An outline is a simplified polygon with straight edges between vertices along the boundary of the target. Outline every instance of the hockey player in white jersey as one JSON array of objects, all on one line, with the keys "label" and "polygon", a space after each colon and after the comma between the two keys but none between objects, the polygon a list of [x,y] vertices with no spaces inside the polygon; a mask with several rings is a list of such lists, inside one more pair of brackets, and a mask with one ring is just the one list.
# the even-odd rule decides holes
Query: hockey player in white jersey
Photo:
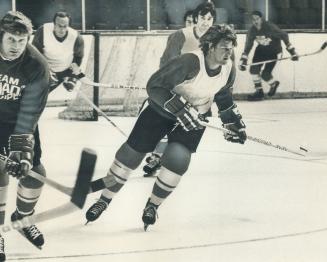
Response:
[{"label": "hockey player in white jersey", "polygon": [[223,126],[234,133],[225,134],[225,139],[229,141],[243,144],[247,138],[243,121],[232,96],[232,89],[235,78],[235,66],[231,59],[233,49],[236,44],[236,34],[229,26],[212,26],[200,39],[201,50],[184,54],[170,61],[151,76],[147,84],[147,90],[149,97],[149,105],[140,114],[128,139],[119,149],[107,174],[110,179],[115,180],[115,184],[103,190],[100,199],[87,210],[86,217],[88,221],[95,221],[107,207],[114,197],[127,181],[131,172],[138,167],[147,153],[153,151],[159,141],[166,135],[168,136],[168,145],[161,159],[162,165],[153,187],[152,191],[143,211],[142,219],[146,230],[148,226],[156,222],[158,208],[178,185],[182,177],[188,169],[192,153],[195,153],[206,128],[201,125],[201,120],[206,121],[203,117],[210,109],[212,104],[216,103]]}]

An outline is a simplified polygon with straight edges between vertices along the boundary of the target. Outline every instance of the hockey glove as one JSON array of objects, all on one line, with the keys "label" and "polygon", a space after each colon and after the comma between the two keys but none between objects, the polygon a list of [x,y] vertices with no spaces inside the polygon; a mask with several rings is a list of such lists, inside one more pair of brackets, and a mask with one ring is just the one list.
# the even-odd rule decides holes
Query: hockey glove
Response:
[{"label": "hockey glove", "polygon": [[72,77],[65,77],[63,82],[63,86],[64,86],[66,90],[70,92],[73,91],[74,88],[76,84],[77,80],[76,78]]},{"label": "hockey glove", "polygon": [[224,134],[224,138],[228,141],[235,143],[239,143],[244,144],[247,138],[247,136],[245,130],[246,127],[243,121],[242,122],[242,117],[238,110],[236,105],[234,103],[231,107],[223,111],[219,111],[219,115],[223,123],[223,127],[231,131],[232,132],[225,132]]},{"label": "hockey glove", "polygon": [[[34,136],[31,134],[16,134],[10,136],[9,141],[9,160],[13,160],[6,162],[6,170],[8,174],[13,176],[17,178],[20,178],[28,175],[29,171],[32,167],[33,158],[34,150]],[[19,165],[12,163],[13,161],[19,164]]]},{"label": "hockey glove", "polygon": [[288,45],[286,49],[287,49],[287,50],[290,54],[292,56],[291,60],[294,61],[298,61],[299,59],[298,54],[296,52],[294,47],[290,44],[291,45]]},{"label": "hockey glove", "polygon": [[239,70],[244,71],[246,71],[246,67],[248,59],[248,56],[247,55],[243,53],[240,60],[239,64],[238,68],[239,66]]},{"label": "hockey glove", "polygon": [[196,109],[192,107],[190,103],[188,103],[185,99],[180,96],[176,94],[174,94],[172,98],[165,102],[164,107],[164,109],[175,116],[176,116],[177,120],[182,126],[186,131],[202,129],[204,127],[200,124],[199,119],[199,114]]}]

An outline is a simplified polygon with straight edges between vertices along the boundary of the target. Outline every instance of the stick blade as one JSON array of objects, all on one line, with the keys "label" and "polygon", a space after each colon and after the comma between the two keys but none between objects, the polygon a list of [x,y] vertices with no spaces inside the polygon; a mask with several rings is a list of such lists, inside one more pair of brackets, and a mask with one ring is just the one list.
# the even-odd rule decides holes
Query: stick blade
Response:
[{"label": "stick blade", "polygon": [[325,41],[321,47],[321,50],[324,50],[327,46],[327,41],[326,42]]},{"label": "stick blade", "polygon": [[87,195],[89,191],[90,185],[94,172],[97,156],[94,150],[85,148],[82,152],[81,157],[79,168],[74,188],[72,193],[71,200],[72,203],[81,209],[82,209],[86,200]]}]

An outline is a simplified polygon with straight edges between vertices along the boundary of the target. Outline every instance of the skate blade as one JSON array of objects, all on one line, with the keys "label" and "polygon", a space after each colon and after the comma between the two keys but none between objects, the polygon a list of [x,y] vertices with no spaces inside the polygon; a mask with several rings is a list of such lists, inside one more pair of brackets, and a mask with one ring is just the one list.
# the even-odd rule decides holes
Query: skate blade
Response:
[{"label": "skate blade", "polygon": [[40,250],[42,250],[42,246],[38,246],[33,243],[27,238],[22,230],[17,230],[27,241],[35,247],[39,249]]},{"label": "skate blade", "polygon": [[144,231],[146,232],[149,226],[149,224],[144,224]]}]

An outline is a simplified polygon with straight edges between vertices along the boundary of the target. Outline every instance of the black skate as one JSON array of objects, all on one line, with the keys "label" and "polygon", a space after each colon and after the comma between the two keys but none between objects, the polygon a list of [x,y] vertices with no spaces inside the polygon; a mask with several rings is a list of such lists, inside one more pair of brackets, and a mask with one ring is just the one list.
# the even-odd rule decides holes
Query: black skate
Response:
[{"label": "black skate", "polygon": [[267,93],[269,97],[270,96],[274,96],[280,83],[279,81],[274,81],[271,85],[269,92]]},{"label": "black skate", "polygon": [[153,225],[156,221],[156,218],[158,218],[157,210],[158,206],[150,202],[150,199],[149,199],[143,211],[142,220],[144,223],[144,231],[146,231],[149,225]]},{"label": "black skate", "polygon": [[143,171],[145,172],[144,177],[148,177],[153,176],[156,172],[156,171],[160,169],[161,165],[161,161],[160,156],[156,154],[152,154],[152,155],[146,158],[146,160],[147,164],[143,167]]},{"label": "black skate", "polygon": [[105,211],[109,204],[110,203],[108,203],[101,199],[100,199],[95,203],[87,210],[86,215],[86,220],[87,220],[86,224],[91,221],[92,222],[99,218],[103,211]]},{"label": "black skate", "polygon": [[261,88],[259,89],[257,89],[253,94],[249,95],[248,94],[247,100],[250,101],[258,101],[263,100],[264,96],[263,89]]},{"label": "black skate", "polygon": [[[36,247],[40,249],[41,249],[44,244],[44,239],[43,235],[40,231],[35,225],[30,225],[32,226],[25,227],[21,229],[18,230],[18,232],[24,236],[26,238]],[[17,210],[11,215],[11,221],[14,222],[18,220],[20,220],[24,218],[24,215],[19,214]]]},{"label": "black skate", "polygon": [[4,249],[4,239],[0,234],[0,262],[5,261],[6,259],[6,257]]}]

